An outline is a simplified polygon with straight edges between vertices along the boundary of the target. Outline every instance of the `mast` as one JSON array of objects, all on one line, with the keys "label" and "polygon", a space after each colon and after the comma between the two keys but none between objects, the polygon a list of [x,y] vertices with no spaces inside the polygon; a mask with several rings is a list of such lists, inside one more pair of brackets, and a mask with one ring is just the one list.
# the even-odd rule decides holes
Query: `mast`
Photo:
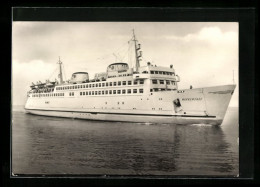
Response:
[{"label": "mast", "polygon": [[233,72],[233,84],[235,84],[234,75],[234,69]]},{"label": "mast", "polygon": [[138,50],[140,50],[140,45],[139,43],[137,47],[137,41],[135,37],[134,28],[133,31],[133,40],[135,44],[135,49],[136,63],[136,71],[138,71],[138,69],[140,66],[140,60],[142,60],[138,58],[140,58],[142,53],[141,54],[141,50],[138,56]]},{"label": "mast", "polygon": [[64,83],[63,82],[62,69],[62,62],[60,60],[60,55],[59,57],[59,62],[58,60],[59,68],[60,72],[58,76],[60,79],[60,84]]}]

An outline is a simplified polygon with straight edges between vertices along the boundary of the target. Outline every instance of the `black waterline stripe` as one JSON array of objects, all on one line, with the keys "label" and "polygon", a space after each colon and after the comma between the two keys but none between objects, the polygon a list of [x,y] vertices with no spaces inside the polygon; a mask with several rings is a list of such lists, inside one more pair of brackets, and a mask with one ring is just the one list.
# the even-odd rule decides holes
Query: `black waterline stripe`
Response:
[{"label": "black waterline stripe", "polygon": [[52,110],[36,109],[26,109],[25,107],[25,110],[30,110],[47,111],[63,112],[67,112],[82,113],[99,114],[105,114],[122,115],[129,115],[150,116],[155,116],[172,117],[193,117],[210,118],[216,118],[216,116],[202,116],[186,115],[170,115],[154,114],[142,114],[126,113],[114,113],[98,112],[92,112],[76,111],[72,111],[56,110]]}]

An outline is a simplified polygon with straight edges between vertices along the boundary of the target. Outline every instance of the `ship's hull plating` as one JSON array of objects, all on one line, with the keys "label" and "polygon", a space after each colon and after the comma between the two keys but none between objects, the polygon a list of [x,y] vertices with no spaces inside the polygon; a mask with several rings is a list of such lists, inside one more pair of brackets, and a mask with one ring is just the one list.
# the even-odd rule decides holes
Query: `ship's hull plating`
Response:
[{"label": "ship's hull plating", "polygon": [[214,116],[189,116],[167,115],[147,115],[141,114],[133,115],[131,114],[99,113],[77,112],[59,111],[37,110],[25,110],[29,113],[38,115],[49,116],[61,117],[74,118],[92,120],[111,121],[126,122],[147,123],[155,123],[176,124],[208,124],[217,125],[221,124],[222,120],[223,119],[219,119]]},{"label": "ship's hull plating", "polygon": [[[32,100],[29,100],[33,98],[28,98],[25,108],[26,112],[29,113],[39,115],[61,117],[84,119],[92,120],[113,121],[130,122],[153,123],[182,124],[205,124],[220,125],[223,120],[232,95],[236,85],[226,85],[224,86],[219,86],[175,91],[153,92],[152,94],[131,96],[117,96],[113,97],[101,96],[66,98],[39,98]],[[180,107],[176,106],[173,102],[178,98],[180,102]]]}]

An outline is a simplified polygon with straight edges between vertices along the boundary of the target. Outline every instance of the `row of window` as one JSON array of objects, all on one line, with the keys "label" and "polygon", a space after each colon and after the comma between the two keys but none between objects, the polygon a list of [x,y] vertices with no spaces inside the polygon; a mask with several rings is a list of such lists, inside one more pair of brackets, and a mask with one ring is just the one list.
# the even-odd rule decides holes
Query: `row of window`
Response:
[{"label": "row of window", "polygon": [[139,82],[140,85],[144,84],[144,80],[139,80],[134,81],[120,81],[101,83],[96,83],[80,85],[76,85],[66,86],[58,87],[55,89],[60,90],[75,89],[86,88],[103,87],[115,86],[128,85],[138,85]]},{"label": "row of window", "polygon": [[[81,97],[83,95],[106,95],[111,94],[109,95],[114,94],[112,95],[117,94],[124,94],[128,93],[126,94],[137,93],[142,93],[144,92],[143,89],[125,89],[121,90],[110,90],[96,91],[92,91],[80,92]],[[32,97],[51,97],[60,96],[64,96],[64,93],[53,93],[51,94],[33,94]],[[70,96],[74,96],[74,92],[70,92],[69,95]]]},{"label": "row of window", "polygon": [[[119,77],[132,76],[132,74],[119,74],[118,77]],[[117,77],[116,75],[111,75],[113,76],[108,76],[108,78],[110,78]]]},{"label": "row of window", "polygon": [[169,75],[174,75],[174,73],[172,72],[158,71],[151,71],[151,74],[156,74]]},{"label": "row of window", "polygon": [[92,91],[80,92],[80,94],[81,96],[86,95],[106,95],[110,94],[108,95],[114,94],[112,95],[117,94],[124,94],[128,93],[126,94],[137,93],[143,93],[143,89],[125,89],[121,90],[110,90],[96,91]]},{"label": "row of window", "polygon": [[35,89],[34,88],[33,93],[45,93],[49,92],[54,91],[54,88],[49,88],[45,89]]},{"label": "row of window", "polygon": [[51,93],[49,94],[33,94],[32,97],[53,97],[60,96],[64,96],[64,93]]},{"label": "row of window", "polygon": [[[150,71],[150,74],[154,74],[169,75],[174,75],[174,73],[173,72],[159,71]],[[132,76],[132,74],[119,74],[118,76],[120,77],[125,76]],[[115,75],[111,75],[113,76],[108,76],[108,78],[118,77]],[[148,74],[148,71],[143,71],[142,74]],[[134,74],[139,74],[139,72],[135,72]]]},{"label": "row of window", "polygon": [[169,84],[175,85],[175,82],[174,81],[166,80],[167,81],[163,80],[159,80],[153,79],[152,82],[152,84],[165,84],[166,82],[166,85],[171,85]]}]

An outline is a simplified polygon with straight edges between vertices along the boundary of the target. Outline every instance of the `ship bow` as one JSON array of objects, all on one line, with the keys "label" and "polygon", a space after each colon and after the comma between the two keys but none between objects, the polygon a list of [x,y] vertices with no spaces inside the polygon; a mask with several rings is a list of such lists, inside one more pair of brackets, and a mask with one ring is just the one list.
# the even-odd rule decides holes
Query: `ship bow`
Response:
[{"label": "ship bow", "polygon": [[214,87],[203,88],[203,94],[205,99],[206,109],[206,110],[208,114],[216,116],[221,122],[224,118],[229,104],[232,96],[236,87],[236,85],[226,85],[222,86],[218,86]]}]

